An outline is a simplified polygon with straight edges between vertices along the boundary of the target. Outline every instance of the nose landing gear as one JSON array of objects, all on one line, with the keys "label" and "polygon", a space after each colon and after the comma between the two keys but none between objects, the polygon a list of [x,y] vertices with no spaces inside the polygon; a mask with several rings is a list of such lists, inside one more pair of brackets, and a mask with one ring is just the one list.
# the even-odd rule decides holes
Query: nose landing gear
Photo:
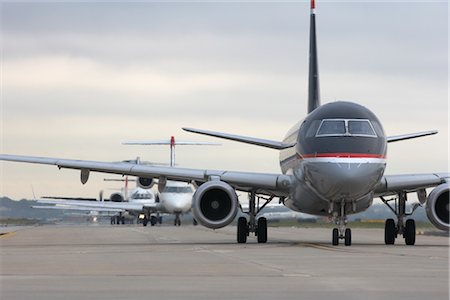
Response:
[{"label": "nose landing gear", "polygon": [[340,209],[340,215],[336,211],[333,217],[333,221],[338,227],[339,228],[334,228],[332,232],[332,244],[336,246],[339,245],[339,240],[343,238],[345,246],[350,246],[352,242],[351,229],[347,227],[347,217],[345,211],[345,203],[346,202],[342,201]]}]

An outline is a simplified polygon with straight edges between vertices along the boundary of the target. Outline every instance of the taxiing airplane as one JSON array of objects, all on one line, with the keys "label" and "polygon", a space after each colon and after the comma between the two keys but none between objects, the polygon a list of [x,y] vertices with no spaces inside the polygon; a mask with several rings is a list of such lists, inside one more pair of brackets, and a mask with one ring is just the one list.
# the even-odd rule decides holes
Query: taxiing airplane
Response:
[{"label": "taxiing airplane", "polygon": [[[385,175],[387,144],[438,133],[433,131],[386,137],[380,120],[369,109],[356,103],[344,101],[320,104],[318,66],[316,40],[315,1],[311,0],[308,115],[290,129],[282,142],[201,130],[184,128],[188,131],[280,150],[281,174],[257,173],[135,165],[126,163],[116,164],[106,162],[0,154],[0,160],[53,165],[64,168],[81,170],[81,182],[86,183],[90,172],[102,172],[137,176],[151,181],[157,177],[161,183],[167,180],[194,182],[198,187],[193,197],[192,208],[195,219],[201,224],[210,228],[225,227],[235,219],[239,206],[236,190],[248,192],[249,196],[248,218],[242,217],[238,218],[237,239],[238,243],[245,243],[250,233],[254,233],[259,243],[267,242],[267,220],[263,217],[256,219],[259,208],[256,204],[261,198],[267,203],[277,198],[291,210],[315,215],[332,217],[337,227],[332,230],[332,244],[337,246],[342,238],[347,246],[352,244],[351,230],[347,226],[347,215],[365,211],[376,197],[380,197],[395,212],[396,220],[388,219],[385,224],[385,244],[393,244],[399,235],[403,236],[407,245],[415,245],[415,221],[407,218],[406,204],[408,193],[417,193],[420,203],[425,203],[429,219],[438,229],[449,230],[449,205],[450,175],[437,173],[402,175]],[[426,188],[434,188],[427,197]],[[392,206],[390,201],[395,201],[396,205]]]},{"label": "taxiing airplane", "polygon": [[128,176],[124,179],[119,179],[119,181],[124,181],[125,185],[120,192],[116,192],[110,195],[110,199],[103,199],[103,191],[100,192],[99,199],[91,198],[69,197],[43,197],[36,201],[40,204],[51,204],[54,206],[33,206],[33,208],[42,209],[50,209],[73,210],[82,211],[101,212],[118,213],[111,217],[111,224],[125,224],[125,217],[128,216],[139,218],[143,213],[143,206],[155,213],[157,209],[157,199],[153,191],[150,190],[151,186],[147,186],[137,181],[137,186],[130,191],[128,189]]}]

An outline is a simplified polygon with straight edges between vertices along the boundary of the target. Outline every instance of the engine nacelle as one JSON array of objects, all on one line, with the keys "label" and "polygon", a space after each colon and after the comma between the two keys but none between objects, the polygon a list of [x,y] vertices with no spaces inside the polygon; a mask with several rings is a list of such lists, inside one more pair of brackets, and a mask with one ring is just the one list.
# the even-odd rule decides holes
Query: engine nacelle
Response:
[{"label": "engine nacelle", "polygon": [[238,199],[235,190],[227,183],[220,181],[210,181],[203,184],[198,188],[193,196],[192,205],[192,211],[196,221],[206,227],[214,229],[226,226],[234,220],[238,210]]},{"label": "engine nacelle", "polygon": [[115,202],[123,202],[125,201],[124,196],[120,193],[112,193],[110,197],[110,201]]},{"label": "engine nacelle", "polygon": [[154,185],[154,181],[153,178],[139,177],[137,181],[137,186],[143,189],[149,189]]},{"label": "engine nacelle", "polygon": [[426,212],[429,219],[433,225],[442,230],[446,231],[450,231],[449,216],[449,211],[450,193],[449,195],[450,187],[450,183],[445,183],[438,186],[432,190],[428,197],[426,208]]}]

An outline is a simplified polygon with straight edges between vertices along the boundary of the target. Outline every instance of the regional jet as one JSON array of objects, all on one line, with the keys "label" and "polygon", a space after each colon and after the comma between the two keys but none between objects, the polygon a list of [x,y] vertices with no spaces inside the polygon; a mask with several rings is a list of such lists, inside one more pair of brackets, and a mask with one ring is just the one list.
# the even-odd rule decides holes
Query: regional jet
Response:
[{"label": "regional jet", "polygon": [[[0,155],[0,160],[55,165],[59,168],[81,169],[81,182],[86,183],[90,172],[102,172],[137,176],[150,181],[157,177],[161,183],[166,180],[193,182],[198,186],[192,201],[192,209],[195,219],[201,224],[209,228],[220,228],[228,225],[234,220],[239,208],[239,201],[235,191],[241,191],[249,193],[249,204],[248,217],[239,217],[237,229],[237,241],[244,244],[251,233],[255,234],[259,243],[267,242],[267,220],[263,217],[256,218],[259,210],[275,198],[292,210],[332,218],[336,226],[332,231],[332,244],[337,246],[342,239],[347,246],[352,244],[351,229],[347,227],[347,215],[367,210],[375,197],[380,197],[395,213],[395,219],[388,219],[385,224],[385,244],[393,244],[398,236],[403,236],[407,245],[415,244],[415,221],[407,218],[410,213],[406,211],[407,194],[416,193],[421,204],[426,203],[427,216],[438,229],[449,230],[449,203],[450,175],[437,173],[402,175],[385,175],[387,144],[438,133],[433,131],[393,136],[386,136],[380,121],[369,109],[353,102],[340,101],[320,105],[316,31],[315,1],[311,0],[308,106],[308,115],[289,130],[282,142],[187,128],[188,131],[269,148],[280,151],[281,173],[259,173],[161,167],[79,160],[10,155]],[[426,188],[434,188],[427,196]],[[264,200],[262,207],[256,204]]]}]

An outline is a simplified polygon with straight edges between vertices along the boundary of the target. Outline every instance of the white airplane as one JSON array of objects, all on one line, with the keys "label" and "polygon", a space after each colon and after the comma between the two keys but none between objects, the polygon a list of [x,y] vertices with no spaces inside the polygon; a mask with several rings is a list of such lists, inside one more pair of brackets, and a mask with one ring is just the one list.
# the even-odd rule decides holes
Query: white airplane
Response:
[{"label": "white airplane", "polygon": [[[81,170],[81,182],[85,184],[91,171],[136,176],[150,181],[157,177],[161,183],[168,180],[195,182],[198,187],[193,198],[192,209],[195,219],[201,224],[212,229],[227,226],[234,220],[239,208],[239,201],[235,191],[249,192],[248,218],[242,217],[238,218],[237,239],[238,243],[245,243],[249,234],[254,232],[259,243],[267,242],[267,220],[263,217],[256,219],[258,213],[257,200],[262,199],[267,203],[278,197],[285,206],[295,211],[332,218],[337,226],[332,231],[332,244],[337,246],[342,238],[348,247],[352,242],[351,230],[347,226],[347,215],[364,211],[371,205],[375,197],[379,197],[394,211],[396,220],[388,219],[385,224],[385,244],[394,244],[397,237],[402,235],[407,245],[415,245],[415,223],[406,209],[407,193],[416,193],[421,204],[426,204],[427,214],[431,222],[440,229],[449,231],[449,205],[450,175],[437,173],[400,175],[385,175],[387,146],[390,143],[436,134],[436,131],[431,131],[393,136],[386,136],[380,121],[368,108],[352,102],[340,101],[320,105],[315,22],[315,0],[311,0],[308,115],[289,130],[283,141],[276,141],[187,128],[188,131],[274,149],[280,151],[281,173],[260,173],[169,167],[146,166],[129,164],[114,164],[106,162],[0,154],[0,160],[53,165],[62,168]],[[426,193],[426,188],[433,188],[430,194]],[[391,206],[390,201],[395,201],[396,205]]]},{"label": "white airplane", "polygon": [[[164,207],[166,212],[175,215],[174,226],[181,226],[181,215],[187,213],[191,210],[193,193],[194,193],[192,185],[184,182],[167,180],[161,177],[158,182],[158,189],[159,193],[157,197],[162,206]],[[198,146],[202,145],[215,146],[220,144],[216,143],[206,142],[184,141],[176,141],[174,136],[171,136],[170,140],[133,141],[122,142],[123,145],[142,145],[146,146],[153,145],[170,145],[170,167],[175,167],[176,163],[175,152],[175,147],[181,145]],[[198,224],[194,218],[194,225]]]},{"label": "white airplane", "polygon": [[[137,187],[132,191],[128,198],[128,178],[125,178],[125,184],[124,193],[116,193],[110,196],[111,202],[121,202],[119,203],[109,203],[104,201],[88,202],[84,201],[92,199],[63,198],[59,197],[52,200],[43,199],[38,201],[38,203],[49,204],[59,204],[60,209],[69,209],[72,207],[76,210],[109,210],[118,212],[116,219],[111,219],[111,223],[124,224],[126,213],[136,217],[141,220],[143,225],[146,227],[149,221],[152,226],[162,222],[161,214],[171,214],[175,215],[174,226],[181,226],[181,215],[187,213],[191,210],[193,191],[192,185],[183,182],[158,180],[158,191],[156,198],[150,189],[156,182],[153,180],[148,180],[144,178],[138,178],[137,183]],[[170,145],[170,167],[175,166],[175,145],[220,145],[215,143],[184,141],[176,141],[173,135],[169,140],[147,141],[123,142],[124,145]],[[129,160],[125,162],[143,165],[138,156],[136,160]]]},{"label": "white airplane", "polygon": [[128,188],[128,176],[124,180],[120,179],[106,180],[109,181],[125,181],[125,186],[121,191],[111,194],[109,199],[103,199],[103,191],[100,192],[99,199],[91,198],[67,197],[44,197],[36,201],[40,204],[53,204],[53,206],[33,206],[33,208],[42,209],[52,209],[71,210],[97,212],[104,212],[117,213],[117,215],[111,217],[111,224],[125,224],[125,219],[127,215],[133,217],[139,217],[143,212],[143,207],[152,208],[156,207],[157,199],[154,193],[150,190],[150,186],[146,186],[138,182],[136,187],[130,191]]}]

